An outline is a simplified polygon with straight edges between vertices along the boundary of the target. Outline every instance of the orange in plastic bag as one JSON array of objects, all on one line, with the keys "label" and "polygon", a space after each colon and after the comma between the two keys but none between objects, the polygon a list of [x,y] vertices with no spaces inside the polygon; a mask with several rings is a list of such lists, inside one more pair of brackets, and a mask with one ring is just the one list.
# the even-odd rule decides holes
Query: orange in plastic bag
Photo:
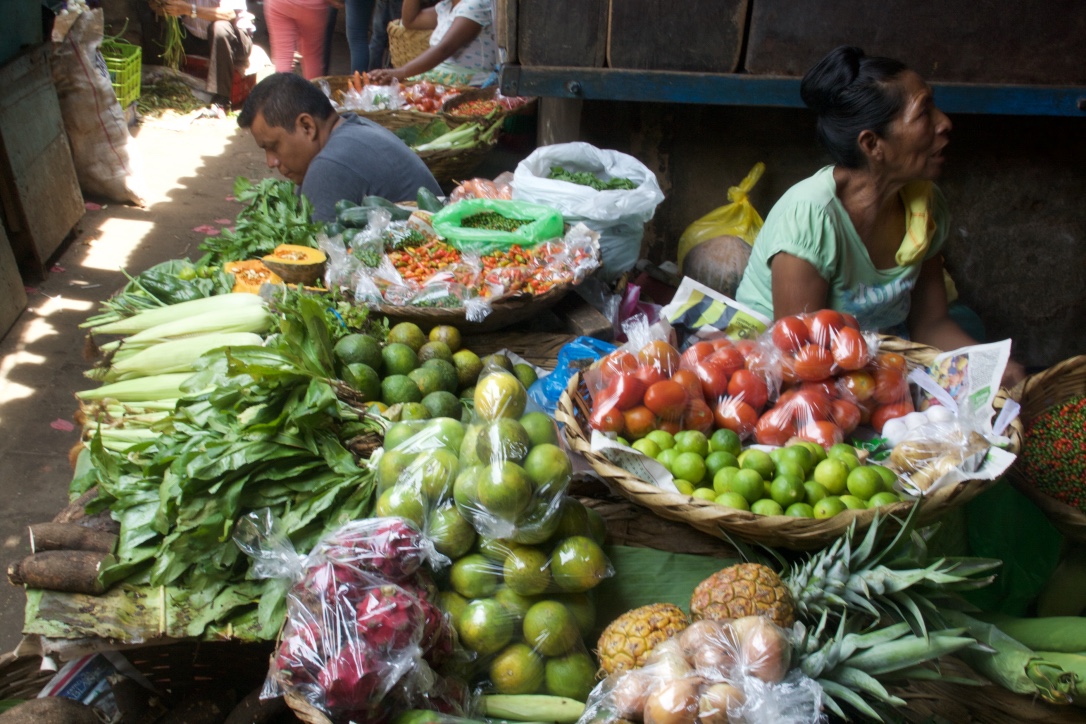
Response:
[{"label": "orange in plastic bag", "polygon": [[[752,245],[763,224],[763,220],[748,199],[749,192],[764,173],[765,165],[759,161],[739,185],[728,189],[729,203],[717,208],[690,224],[683,233],[678,244],[677,262],[682,273],[731,297],[745,269]],[[692,257],[685,270],[683,264],[688,254],[705,241],[721,237],[735,237],[728,243],[707,247]]]}]

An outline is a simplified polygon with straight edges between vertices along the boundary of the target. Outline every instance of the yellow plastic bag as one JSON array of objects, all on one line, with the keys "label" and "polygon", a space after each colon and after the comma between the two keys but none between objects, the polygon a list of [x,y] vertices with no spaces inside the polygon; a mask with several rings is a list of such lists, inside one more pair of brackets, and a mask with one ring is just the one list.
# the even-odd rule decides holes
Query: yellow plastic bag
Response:
[{"label": "yellow plastic bag", "polygon": [[725,235],[732,235],[740,238],[752,245],[763,224],[763,219],[749,202],[748,195],[750,191],[764,173],[765,164],[759,161],[751,170],[739,185],[728,189],[728,198],[730,203],[717,208],[691,223],[685,230],[680,238],[678,246],[677,262],[681,271],[684,258],[689,251],[707,239]]}]

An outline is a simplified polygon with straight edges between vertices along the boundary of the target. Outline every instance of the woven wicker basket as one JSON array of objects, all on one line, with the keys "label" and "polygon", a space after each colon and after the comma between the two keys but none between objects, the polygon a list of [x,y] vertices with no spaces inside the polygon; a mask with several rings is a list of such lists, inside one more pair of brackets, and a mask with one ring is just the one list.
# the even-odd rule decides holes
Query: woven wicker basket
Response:
[{"label": "woven wicker basket", "polygon": [[[369,119],[390,130],[394,130],[407,127],[423,127],[442,116],[438,114],[406,109],[389,109],[391,110],[369,111],[353,110],[348,112],[354,113],[361,117]],[[313,79],[313,82],[323,81],[327,82],[331,95],[332,100],[342,104],[342,98],[348,87],[351,76],[326,76]],[[457,125],[455,121],[449,125]]]},{"label": "woven wicker basket", "polygon": [[430,47],[431,30],[410,30],[405,28],[399,19],[390,22],[387,28],[391,65],[397,69],[420,55]]},{"label": "woven wicker basket", "polygon": [[[873,510],[847,510],[828,519],[795,518],[786,516],[762,516],[725,507],[712,502],[664,490],[637,477],[613,463],[604,455],[591,449],[591,431],[587,423],[591,405],[587,388],[579,374],[573,376],[558,405],[556,419],[565,424],[564,433],[571,448],[583,454],[596,472],[618,493],[664,518],[684,522],[702,532],[719,537],[734,536],[746,541],[790,550],[813,550],[825,547],[855,524],[858,530],[867,529],[878,512],[903,519],[916,503],[909,501]],[[921,500],[918,521],[921,525],[936,520],[947,510],[966,502],[993,485],[994,481],[976,480],[941,488]],[[938,355],[938,350],[891,337],[883,337],[881,349],[900,353],[913,363],[927,365]],[[887,532],[895,529],[896,522],[892,517],[884,527]]]},{"label": "woven wicker basket", "polygon": [[479,322],[470,322],[465,319],[465,311],[461,308],[451,308],[447,309],[426,307],[380,305],[375,310],[388,317],[391,323],[412,322],[426,329],[435,325],[450,325],[455,326],[470,334],[492,331],[525,321],[556,304],[571,288],[572,284],[563,284],[554,287],[541,295],[517,295],[495,301],[489,314]]},{"label": "woven wicker basket", "polygon": [[[1086,354],[1068,359],[1025,379],[1011,390],[1000,390],[996,399],[997,406],[1001,408],[1007,399],[1016,400],[1021,406],[1020,416],[1008,434],[1019,451],[1024,446],[1025,427],[1044,411],[1073,397],[1086,394]],[[1019,462],[1010,468],[1008,476],[1012,484],[1038,506],[1058,530],[1066,536],[1077,541],[1086,542],[1086,514],[1074,507],[1066,504],[1036,489],[1032,481],[1025,474]]]},{"label": "woven wicker basket", "polygon": [[[469,174],[475,169],[498,143],[499,133],[494,133],[488,142],[478,144],[468,149],[455,149],[428,151],[417,153],[421,158],[437,181],[441,184],[470,178]],[[447,121],[451,126],[461,122],[447,116]]]},{"label": "woven wicker basket", "polygon": [[[480,121],[480,116],[463,115],[457,113],[457,108],[465,103],[477,100],[489,100],[496,96],[496,87],[487,88],[472,88],[461,91],[458,95],[447,100],[443,103],[441,112],[448,118],[463,122]],[[508,113],[499,105],[493,116],[494,119],[502,118]]]}]

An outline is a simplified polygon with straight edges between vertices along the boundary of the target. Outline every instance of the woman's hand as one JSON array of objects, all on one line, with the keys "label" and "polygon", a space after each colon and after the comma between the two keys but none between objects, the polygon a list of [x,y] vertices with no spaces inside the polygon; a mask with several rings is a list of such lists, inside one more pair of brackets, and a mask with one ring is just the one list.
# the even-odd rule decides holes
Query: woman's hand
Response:
[{"label": "woman's hand", "polygon": [[169,0],[161,7],[163,14],[170,16],[184,17],[192,15],[192,3],[185,0]]},{"label": "woman's hand", "polygon": [[369,71],[368,76],[370,83],[377,85],[389,85],[395,80],[401,79],[403,77],[401,69],[378,69]]}]

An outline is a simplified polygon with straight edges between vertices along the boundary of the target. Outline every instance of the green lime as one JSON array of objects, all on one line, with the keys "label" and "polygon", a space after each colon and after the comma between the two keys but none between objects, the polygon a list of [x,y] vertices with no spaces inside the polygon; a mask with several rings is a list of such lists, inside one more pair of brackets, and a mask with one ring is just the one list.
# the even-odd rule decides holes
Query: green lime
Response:
[{"label": "green lime", "polygon": [[682,430],[674,434],[674,438],[675,448],[681,453],[691,452],[696,454],[703,459],[709,454],[709,446],[708,439],[705,434],[697,430]]},{"label": "green lime", "polygon": [[459,454],[465,434],[465,426],[455,417],[434,416],[423,428],[424,434],[428,440],[436,443],[454,453]]},{"label": "green lime", "polygon": [[415,351],[407,345],[399,343],[389,343],[381,350],[385,375],[405,375],[418,366],[418,360]]},{"label": "green lime", "polygon": [[525,388],[529,388],[538,378],[536,371],[531,365],[523,363],[515,363],[513,370],[514,374]]},{"label": "green lime", "polygon": [[427,339],[420,328],[416,324],[409,322],[403,322],[397,324],[390,329],[388,333],[387,340],[391,343],[398,343],[406,345],[416,352],[426,343]]},{"label": "green lime", "polygon": [[522,626],[525,640],[544,656],[557,656],[567,653],[580,639],[580,631],[576,620],[570,610],[560,602],[549,599],[537,602],[526,612]]},{"label": "green lime", "polygon": [[785,515],[790,517],[811,518],[815,518],[813,507],[806,503],[798,502],[788,506],[785,510]]},{"label": "green lime", "polygon": [[376,370],[367,364],[358,362],[346,365],[343,376],[344,381],[350,387],[360,393],[361,398],[363,402],[371,402],[379,400],[381,395],[381,383],[380,376]]},{"label": "green lime", "polygon": [[482,465],[462,465],[461,470],[454,482],[453,493],[454,500],[462,515],[470,519],[481,510],[478,493],[478,484],[484,469]]},{"label": "green lime", "polygon": [[461,349],[453,354],[452,361],[457,372],[459,388],[463,389],[474,386],[482,370],[482,363],[479,357],[473,351],[466,349]]},{"label": "green lime", "polygon": [[459,473],[459,464],[458,457],[446,448],[434,448],[419,453],[407,471],[414,485],[420,489],[427,499],[435,503],[449,497],[453,492],[454,483]]},{"label": "green lime", "polygon": [[504,584],[514,592],[523,596],[535,596],[543,593],[551,586],[551,577],[549,571],[549,556],[540,549],[528,546],[515,546],[505,560],[503,566]]},{"label": "green lime", "polygon": [[834,458],[828,458],[837,460],[844,464],[848,469],[850,471],[857,469],[861,464],[857,456],[843,453]]},{"label": "green lime", "polygon": [[334,355],[344,364],[361,363],[378,370],[382,364],[382,357],[380,344],[373,338],[368,335],[357,333],[352,333],[344,336],[337,342],[334,348]]},{"label": "green lime", "polygon": [[869,466],[878,473],[882,479],[883,485],[883,491],[894,492],[894,486],[896,485],[898,477],[894,471],[883,465],[877,464],[873,464]]},{"label": "green lime", "polygon": [[437,603],[440,609],[449,615],[451,621],[456,622],[462,614],[468,603],[468,600],[454,591],[440,591],[437,598]]},{"label": "green lime", "polygon": [[429,341],[434,342],[444,342],[449,348],[454,353],[460,349],[462,342],[461,332],[455,327],[447,325],[438,325],[431,329],[428,336]]},{"label": "green lime", "polygon": [[498,653],[491,662],[489,669],[490,680],[496,693],[507,695],[517,695],[534,694],[540,692],[544,684],[545,676],[544,659],[530,646],[523,643],[513,643]]},{"label": "green lime", "polygon": [[477,440],[476,449],[479,460],[484,463],[491,463],[501,461],[523,462],[531,449],[531,441],[528,433],[518,420],[506,417],[502,417],[485,424],[479,432]]},{"label": "green lime", "polygon": [[440,376],[440,389],[455,394],[459,388],[459,382],[455,366],[449,361],[442,359],[433,358],[422,362],[421,367],[423,368],[436,370]]},{"label": "green lime", "polygon": [[424,528],[427,515],[427,501],[421,494],[410,485],[397,484],[388,488],[379,496],[374,510],[378,517],[402,517],[415,523],[420,529]]},{"label": "green lime", "polygon": [[660,447],[661,451],[673,448],[675,444],[673,435],[665,430],[653,430],[646,434],[645,438],[654,442]]},{"label": "green lime", "polygon": [[825,448],[818,444],[811,441],[802,440],[794,444],[803,446],[811,453],[812,459],[814,465],[823,460],[827,459],[827,454]]},{"label": "green lime", "polygon": [[902,502],[901,496],[893,492],[879,492],[872,496],[868,501],[868,507],[874,508],[896,504]]},{"label": "green lime", "polygon": [[870,500],[874,495],[883,491],[883,478],[872,466],[862,466],[854,469],[848,474],[846,484],[849,493],[863,500]]},{"label": "green lime", "polygon": [[377,461],[377,487],[379,493],[383,493],[397,483],[400,477],[415,459],[416,453],[392,449],[394,450],[385,450]]},{"label": "green lime", "polygon": [[457,508],[453,505],[447,505],[436,509],[430,514],[426,531],[436,550],[454,560],[461,558],[469,552],[474,544],[476,536],[475,531],[470,522],[462,516]]},{"label": "green lime", "polygon": [[678,492],[683,495],[693,495],[695,491],[699,489],[695,484],[689,481],[678,478],[674,478],[672,482]]},{"label": "green lime", "polygon": [[509,460],[495,463],[486,467],[478,478],[477,487],[478,501],[482,508],[490,515],[505,521],[512,521],[530,507],[533,496],[533,485],[524,468]]},{"label": "green lime", "polygon": [[601,547],[592,538],[583,536],[574,536],[560,541],[554,548],[551,555],[551,575],[562,590],[568,592],[583,592],[595,587],[599,582],[613,573],[609,562]]},{"label": "green lime", "polygon": [[587,653],[576,651],[563,656],[548,658],[545,663],[545,688],[550,695],[566,697],[579,701],[586,701],[595,683],[596,666]]},{"label": "green lime", "polygon": [[572,464],[568,455],[556,445],[548,444],[535,445],[531,450],[522,464],[524,469],[535,485],[536,495],[542,499],[549,501],[566,490],[572,474]]},{"label": "green lime", "polygon": [[470,600],[456,621],[456,628],[462,644],[469,649],[484,655],[496,653],[504,648],[514,636],[514,619],[498,601],[492,598],[484,598],[477,600]]},{"label": "green lime", "polygon": [[829,496],[828,490],[820,483],[813,481],[805,481],[803,484],[806,492],[804,501],[813,506],[815,506],[820,501]]},{"label": "green lime", "polygon": [[831,495],[843,495],[847,489],[847,480],[849,473],[848,467],[841,460],[828,458],[816,464],[813,475],[814,480],[823,485]]},{"label": "green lime", "polygon": [[441,359],[452,363],[452,351],[446,343],[438,341],[431,341],[423,344],[417,351],[417,356],[420,363],[433,359]]},{"label": "green lime", "polygon": [[[698,486],[706,477],[707,471],[704,459],[697,452],[680,452],[675,458],[671,465],[671,471],[674,476],[691,482]],[[678,445],[674,449],[679,450]]]},{"label": "green lime", "polygon": [[778,450],[779,462],[789,462],[797,465],[803,469],[803,478],[814,467],[816,460],[810,449],[804,445],[798,444],[793,444]]},{"label": "green lime", "polygon": [[479,553],[473,553],[456,560],[451,566],[449,574],[449,582],[453,590],[470,600],[492,596],[497,590],[500,582],[501,568]]},{"label": "green lime", "polygon": [[787,511],[789,507],[804,500],[806,496],[806,491],[803,482],[784,477],[778,477],[772,481],[770,489],[770,496]]},{"label": "green lime", "polygon": [[631,447],[646,456],[655,459],[662,451],[658,444],[646,437],[636,440],[632,443]]},{"label": "green lime", "polygon": [[478,440],[479,434],[483,426],[476,424],[467,424],[464,429],[464,434],[460,448],[460,458],[462,467],[466,465],[482,464],[478,456]]},{"label": "green lime", "polygon": [[590,592],[588,593],[576,593],[552,594],[549,598],[559,601],[569,609],[573,615],[582,636],[587,636],[594,630],[596,618],[596,606]]},{"label": "green lime", "polygon": [[760,475],[755,470],[747,469],[742,469],[737,471],[733,479],[725,492],[734,492],[744,497],[748,504],[752,504],[765,496],[765,484]]},{"label": "green lime", "polygon": [[729,452],[723,451],[713,451],[705,459],[708,477],[713,478],[720,469],[727,467],[738,467],[738,462],[736,456]]},{"label": "green lime", "polygon": [[503,370],[512,373],[514,370],[514,364],[510,358],[504,353],[493,353],[481,358],[484,370],[490,371]]},{"label": "green lime", "polygon": [[474,407],[476,415],[485,420],[493,420],[500,417],[511,418],[516,421],[523,415],[527,400],[526,390],[513,374],[503,371],[498,371],[482,377],[475,386]]},{"label": "green lime", "polygon": [[693,497],[704,500],[711,501],[715,501],[718,496],[711,487],[695,487],[693,491],[689,494]]},{"label": "green lime", "polygon": [[815,518],[820,519],[830,518],[846,510],[847,507],[840,497],[834,496],[826,496],[813,505],[813,513]]},{"label": "green lime", "polygon": [[497,562],[501,564],[510,553],[515,546],[507,540],[500,539],[480,534],[477,538],[476,546],[476,550],[490,560]]},{"label": "green lime", "polygon": [[440,372],[433,368],[419,367],[407,373],[407,376],[415,382],[420,392],[423,397],[431,393],[442,390],[442,377]]},{"label": "green lime", "polygon": [[395,404],[411,402],[420,402],[423,396],[415,382],[410,377],[400,374],[395,374],[384,378],[381,382],[381,401],[385,404],[390,406]]},{"label": "green lime", "polygon": [[784,510],[780,505],[770,498],[763,498],[751,504],[750,511],[759,515],[784,515]]},{"label": "green lime", "polygon": [[764,480],[772,480],[775,476],[776,470],[776,466],[769,454],[765,451],[754,448],[749,448],[741,453],[738,457],[739,465],[741,469],[752,469],[758,471],[761,476]]},{"label": "green lime", "polygon": [[672,447],[672,448],[662,450],[660,454],[656,457],[656,461],[665,467],[668,471],[674,475],[674,472],[672,468],[674,461],[680,454],[676,448]]},{"label": "green lime", "polygon": [[534,411],[524,415],[519,421],[527,432],[532,446],[548,443],[554,445],[559,443],[557,426],[554,420],[544,412]]},{"label": "green lime", "polygon": [[398,405],[400,409],[399,416],[399,420],[406,421],[417,421],[428,420],[431,418],[430,411],[420,402],[405,402]]},{"label": "green lime", "polygon": [[430,393],[423,397],[421,403],[429,412],[431,418],[449,418],[454,419],[460,416],[461,404],[459,399],[452,393],[442,390],[437,390]]},{"label": "green lime", "polygon": [[515,592],[507,586],[503,586],[498,589],[494,596],[502,605],[513,618],[516,626],[520,626],[528,609],[540,599],[536,597],[523,596]]},{"label": "green lime", "polygon": [[385,433],[384,440],[384,447],[386,451],[410,446],[409,440],[424,429],[424,425],[414,421],[409,421],[405,422],[397,422],[391,425]]},{"label": "green lime", "polygon": [[746,511],[750,509],[750,505],[746,498],[738,493],[732,492],[727,492],[715,497],[715,502],[729,508]]},{"label": "green lime", "polygon": [[841,502],[845,505],[846,509],[862,510],[868,508],[868,503],[852,495],[845,494],[845,495],[838,496]]},{"label": "green lime", "polygon": [[[738,467],[732,466],[728,466],[717,471],[712,480],[712,486],[719,495],[732,489],[732,483],[740,471]],[[760,476],[758,476],[759,488],[761,481]]]},{"label": "green lime", "polygon": [[724,428],[719,428],[713,432],[709,440],[709,446],[711,451],[715,451],[727,452],[737,457],[742,452],[742,444],[740,438],[737,433],[730,429]]},{"label": "green lime", "polygon": [[857,457],[857,449],[853,446],[847,443],[836,443],[827,450],[827,457],[840,459],[843,456]]},{"label": "green lime", "polygon": [[807,479],[809,471],[805,470],[797,463],[792,460],[787,459],[783,459],[777,464],[776,477],[784,476],[801,480]]},{"label": "green lime", "polygon": [[554,531],[554,536],[559,539],[577,535],[592,535],[592,528],[589,509],[574,497],[564,496],[559,499],[557,509],[554,514],[559,519]]}]

